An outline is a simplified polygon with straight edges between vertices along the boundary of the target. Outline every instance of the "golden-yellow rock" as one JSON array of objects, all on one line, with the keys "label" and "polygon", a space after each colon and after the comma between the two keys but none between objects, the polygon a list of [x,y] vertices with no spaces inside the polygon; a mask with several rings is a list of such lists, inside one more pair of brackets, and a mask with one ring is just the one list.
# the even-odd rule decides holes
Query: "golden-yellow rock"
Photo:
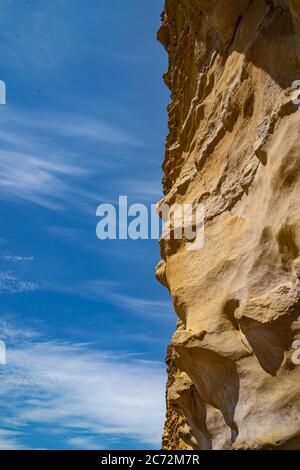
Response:
[{"label": "golden-yellow rock", "polygon": [[163,184],[166,203],[205,203],[205,242],[203,250],[189,252],[183,243],[165,240],[161,242],[162,261],[159,265],[157,277],[170,291],[179,321],[168,352],[167,418],[163,442],[164,449],[300,449],[300,366],[292,362],[292,345],[300,335],[300,108],[294,98],[294,83],[300,79],[300,2],[296,0],[166,0],[163,23],[158,35],[169,55],[169,69],[164,79],[171,91],[172,99],[169,109],[169,133],[167,137]]}]

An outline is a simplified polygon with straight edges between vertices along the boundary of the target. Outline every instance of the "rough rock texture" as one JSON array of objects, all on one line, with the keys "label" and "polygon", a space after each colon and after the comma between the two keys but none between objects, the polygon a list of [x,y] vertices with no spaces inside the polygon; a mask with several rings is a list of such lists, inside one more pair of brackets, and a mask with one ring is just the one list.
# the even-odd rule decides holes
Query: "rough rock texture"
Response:
[{"label": "rough rock texture", "polygon": [[161,241],[162,260],[157,269],[157,277],[170,291],[179,321],[168,352],[169,379],[167,389],[167,418],[163,442],[164,449],[300,449],[300,366],[294,365],[291,359],[293,341],[300,338],[300,117],[299,108],[292,101],[296,96],[291,84],[300,77],[300,0],[166,0],[163,23],[158,35],[169,55],[169,69],[164,79],[173,94],[169,108],[169,128],[164,165],[164,202],[171,204],[204,202],[205,206],[205,247],[198,251],[187,251],[184,241]]}]

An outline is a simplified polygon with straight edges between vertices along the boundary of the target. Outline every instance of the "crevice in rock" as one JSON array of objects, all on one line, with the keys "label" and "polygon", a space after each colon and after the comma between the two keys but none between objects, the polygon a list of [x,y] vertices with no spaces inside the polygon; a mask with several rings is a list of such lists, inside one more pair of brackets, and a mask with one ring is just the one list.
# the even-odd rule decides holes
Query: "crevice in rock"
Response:
[{"label": "crevice in rock", "polygon": [[239,330],[239,326],[238,321],[235,317],[235,311],[239,308],[240,304],[240,302],[236,299],[229,299],[224,306],[223,311],[223,313],[225,316],[230,322],[234,329]]}]

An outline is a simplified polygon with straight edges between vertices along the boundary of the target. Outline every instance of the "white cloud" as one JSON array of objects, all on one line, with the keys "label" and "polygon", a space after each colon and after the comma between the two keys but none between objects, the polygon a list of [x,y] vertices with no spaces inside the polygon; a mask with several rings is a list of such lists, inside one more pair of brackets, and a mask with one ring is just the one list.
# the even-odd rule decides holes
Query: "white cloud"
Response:
[{"label": "white cloud", "polygon": [[7,430],[5,429],[0,429],[0,450],[25,450],[25,448],[19,443],[18,439],[20,438],[21,434],[22,433]]},{"label": "white cloud", "polygon": [[8,262],[16,263],[21,262],[30,262],[34,260],[34,257],[30,256],[22,256],[12,255],[8,253],[3,253],[0,257],[1,260]]},{"label": "white cloud", "polygon": [[174,315],[172,310],[170,301],[166,301],[146,299],[122,294],[114,294],[111,298],[116,305],[123,306],[128,309],[132,310],[138,313],[141,313],[147,315],[151,315],[163,317],[167,317],[172,320],[174,319]]},{"label": "white cloud", "polygon": [[[7,368],[2,375],[0,385],[2,426],[9,429],[9,423],[14,423],[14,428],[25,433],[25,425],[44,427],[50,427],[66,437],[65,445],[82,446],[86,447],[88,442],[95,448],[101,446],[101,435],[130,438],[159,449],[164,417],[164,394],[165,382],[164,365],[154,362],[134,359],[128,354],[115,355],[109,352],[92,350],[88,345],[70,343],[59,341],[38,341],[23,337],[22,342],[18,345],[15,340],[7,355],[8,361]],[[22,445],[22,439],[18,442]]]},{"label": "white cloud", "polygon": [[[11,107],[6,107],[0,118],[2,126],[0,133],[0,139],[7,143],[32,149],[38,142],[41,146],[43,140],[52,136],[62,137],[70,140],[77,139],[112,145],[116,146],[120,145],[132,147],[143,147],[144,145],[140,140],[125,130],[103,121],[100,116],[88,116],[77,113],[63,112],[43,112],[21,111]],[[33,141],[28,139],[28,132],[32,133]],[[18,132],[14,134],[11,131],[13,127]]]},{"label": "white cloud", "polygon": [[50,165],[46,160],[50,156],[41,156],[37,157],[28,153],[22,153],[11,151],[6,151],[2,149],[0,152],[0,194],[7,199],[28,201],[38,205],[52,209],[60,209],[64,208],[65,204],[64,198],[71,197],[72,193],[70,186],[63,179],[67,177],[79,177],[80,169],[65,164],[63,160],[54,162]]},{"label": "white cloud", "polygon": [[2,271],[0,274],[0,293],[15,294],[30,292],[34,291],[39,289],[39,287],[36,283],[23,280],[10,271]]},{"label": "white cloud", "polygon": [[124,285],[114,281],[99,279],[89,280],[81,283],[81,284],[72,286],[47,284],[45,288],[61,292],[65,292],[76,295],[80,295],[84,297],[109,303],[111,305],[117,306],[135,313],[149,317],[149,316],[172,321],[174,320],[174,315],[172,306],[170,301],[132,296],[131,295],[118,292]]},{"label": "white cloud", "polygon": [[89,437],[81,436],[83,437],[77,437],[71,438],[67,441],[69,445],[78,449],[85,450],[100,450],[101,448],[97,442],[96,441],[96,440]]},{"label": "white cloud", "polygon": [[40,337],[40,334],[36,330],[30,329],[27,327],[17,327],[13,325],[8,321],[3,318],[0,322],[0,334],[1,340],[5,340],[8,344],[13,345],[21,344],[24,342],[33,340]]},{"label": "white cloud", "polygon": [[118,183],[123,185],[123,191],[125,191],[133,198],[142,202],[148,202],[151,204],[155,204],[163,197],[161,184],[159,180],[155,181],[144,180],[135,180],[130,178],[127,180],[123,180]]},{"label": "white cloud", "polygon": [[47,122],[46,127],[49,131],[66,138],[92,140],[98,143],[103,143],[111,145],[126,145],[130,147],[143,147],[142,143],[128,133],[122,130],[109,125],[100,120],[69,114],[60,114],[51,116],[49,121],[49,114],[48,119],[37,122],[36,125],[41,125],[41,122]]},{"label": "white cloud", "polygon": [[[2,145],[0,151],[0,197],[7,199],[27,201],[54,210],[76,207],[80,212],[88,210],[94,214],[96,204],[106,199],[98,191],[98,186],[92,190],[89,182],[91,178],[120,167],[124,162],[120,159],[107,158],[99,154],[99,145],[104,144],[119,148],[140,146],[138,140],[126,131],[104,122],[98,117],[83,116],[75,113],[59,113],[23,112],[8,106],[1,112],[0,121],[0,141]],[[77,143],[87,149],[83,153],[77,147]]]}]

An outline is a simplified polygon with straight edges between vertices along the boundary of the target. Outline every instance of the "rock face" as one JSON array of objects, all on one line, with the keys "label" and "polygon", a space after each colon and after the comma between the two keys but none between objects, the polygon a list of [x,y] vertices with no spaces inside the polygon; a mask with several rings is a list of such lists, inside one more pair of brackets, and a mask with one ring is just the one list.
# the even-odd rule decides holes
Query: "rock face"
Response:
[{"label": "rock face", "polygon": [[292,345],[300,336],[300,113],[293,82],[300,79],[300,0],[166,0],[163,23],[158,35],[169,55],[169,69],[164,79],[171,91],[172,99],[169,109],[169,131],[164,166],[164,203],[205,203],[205,244],[203,250],[187,251],[184,242],[161,241],[161,261],[157,269],[157,277],[170,291],[179,321],[168,352],[167,418],[163,440],[164,449],[300,449],[300,365],[294,364]]}]

